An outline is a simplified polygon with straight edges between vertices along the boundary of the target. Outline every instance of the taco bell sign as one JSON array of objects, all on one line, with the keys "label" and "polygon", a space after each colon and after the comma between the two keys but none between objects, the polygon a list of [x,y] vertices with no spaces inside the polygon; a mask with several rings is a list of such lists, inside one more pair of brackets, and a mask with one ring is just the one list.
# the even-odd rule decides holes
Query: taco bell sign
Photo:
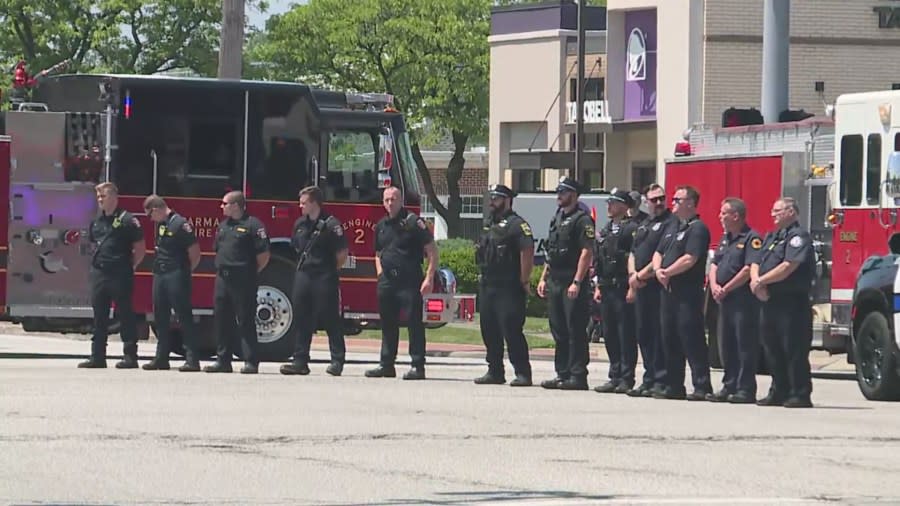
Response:
[{"label": "taco bell sign", "polygon": [[657,14],[655,9],[628,11],[625,15],[625,52],[626,56],[625,69],[624,102],[624,119],[651,119],[656,117],[657,25]]}]

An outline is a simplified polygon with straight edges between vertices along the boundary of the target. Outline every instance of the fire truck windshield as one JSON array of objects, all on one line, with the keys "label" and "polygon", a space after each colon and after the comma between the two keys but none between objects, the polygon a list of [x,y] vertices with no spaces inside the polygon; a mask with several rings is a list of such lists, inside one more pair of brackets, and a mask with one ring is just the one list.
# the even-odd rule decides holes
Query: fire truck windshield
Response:
[{"label": "fire truck windshield", "polygon": [[418,172],[416,164],[412,154],[410,138],[408,132],[404,131],[398,137],[398,145],[399,149],[398,158],[400,165],[407,198],[407,204],[420,204],[420,190],[418,182]]}]

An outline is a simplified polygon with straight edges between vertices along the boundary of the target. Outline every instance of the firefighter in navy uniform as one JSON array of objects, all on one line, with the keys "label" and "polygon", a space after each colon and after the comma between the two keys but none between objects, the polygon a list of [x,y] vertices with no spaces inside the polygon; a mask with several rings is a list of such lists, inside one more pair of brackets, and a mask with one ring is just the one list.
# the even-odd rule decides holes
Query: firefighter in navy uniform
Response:
[{"label": "firefighter in navy uniform", "polygon": [[[425,333],[423,319],[423,296],[431,293],[438,260],[438,253],[431,232],[423,219],[405,209],[402,204],[402,193],[399,188],[389,187],[384,190],[383,203],[388,215],[378,222],[375,233],[376,271],[378,278],[377,294],[382,328],[382,341],[380,366],[365,372],[366,377],[396,377],[395,367],[399,338],[399,319],[401,311],[405,311],[408,319],[409,349],[411,369],[403,376],[404,380],[425,380]],[[422,268],[423,255],[428,259],[427,271],[423,277]]]},{"label": "firefighter in navy uniform", "polygon": [[169,370],[171,314],[173,309],[178,317],[182,333],[186,361],[178,370],[182,372],[196,372],[200,370],[191,300],[191,273],[197,266],[201,258],[201,251],[191,224],[187,219],[171,210],[163,199],[155,194],[145,198],[143,206],[148,216],[157,226],[155,233],[155,255],[153,267],[153,292],[154,323],[158,342],[155,359],[143,366],[144,370]]},{"label": "firefighter in navy uniform", "polygon": [[589,343],[587,333],[591,294],[587,276],[592,263],[595,238],[594,223],[590,216],[578,207],[578,197],[582,188],[575,180],[565,177],[560,180],[557,189],[559,210],[551,221],[546,250],[546,262],[537,290],[540,297],[548,299],[550,328],[555,342],[555,369],[558,377],[540,383],[544,389],[588,390]]},{"label": "firefighter in navy uniform", "polygon": [[719,392],[708,397],[709,401],[743,404],[756,402],[756,377],[759,349],[759,327],[760,305],[749,289],[750,266],[761,249],[762,243],[760,236],[746,224],[746,205],[741,199],[727,198],[722,203],[719,217],[725,233],[713,257],[709,272],[709,288],[714,300],[719,306],[717,326],[719,351],[724,366],[723,387]]},{"label": "firefighter in navy uniform", "polygon": [[221,205],[225,219],[219,224],[214,244],[216,253],[215,264],[217,271],[214,292],[214,321],[217,344],[217,358],[215,363],[205,367],[203,371],[211,373],[232,373],[232,355],[239,339],[241,343],[242,355],[245,363],[240,372],[246,374],[258,374],[256,315],[258,282],[258,273],[264,269],[270,259],[269,240],[263,224],[256,218],[246,214],[246,200],[243,192],[233,191],[224,196]]},{"label": "firefighter in navy uniform", "polygon": [[527,342],[523,332],[527,300],[530,290],[530,275],[533,267],[534,241],[530,225],[511,209],[515,193],[505,185],[492,185],[490,189],[490,216],[485,219],[484,229],[476,248],[476,261],[480,269],[480,324],[482,336],[486,349],[487,373],[473,381],[477,384],[504,384],[505,380],[503,357],[505,340],[507,344],[510,361],[514,368],[516,377],[509,385],[514,386],[532,386],[532,375]]},{"label": "firefighter in navy uniform", "polygon": [[645,191],[649,214],[645,219],[637,223],[631,254],[628,261],[629,279],[629,286],[635,299],[636,332],[644,370],[642,383],[626,394],[632,397],[649,397],[658,392],[664,392],[667,386],[666,379],[665,356],[661,330],[661,286],[654,275],[652,261],[660,240],[677,221],[665,204],[665,190],[660,185],[652,184]]},{"label": "firefighter in navy uniform", "polygon": [[[696,209],[700,196],[696,189],[690,186],[678,187],[673,198],[673,213],[679,220],[676,225],[671,226],[661,241],[654,256],[653,263],[657,279],[663,287],[662,302],[662,331],[666,360],[667,390],[653,393],[654,398],[704,400],[712,393],[708,349],[706,341],[703,312],[705,270],[710,239],[709,228],[698,218]],[[687,396],[684,385],[685,357],[690,365],[694,391]]]},{"label": "firefighter in navy uniform", "polygon": [[628,191],[613,189],[607,202],[610,220],[600,233],[594,254],[594,269],[597,279],[597,286],[594,296],[601,304],[603,331],[605,346],[609,359],[609,381],[595,388],[598,393],[626,393],[634,387],[637,356],[637,345],[635,334],[634,310],[625,302],[628,290],[628,259],[637,226],[627,215],[628,211],[633,205],[633,200]]},{"label": "firefighter in navy uniform", "polygon": [[813,247],[810,234],[798,224],[799,209],[793,198],[782,198],[775,202],[771,211],[777,229],[766,236],[761,252],[751,266],[751,290],[763,303],[762,313],[763,343],[768,365],[771,371],[772,384],[767,396],[756,403],[762,406],[781,406],[795,408],[812,407],[811,399],[812,383],[808,356],[812,338],[812,316],[810,298],[815,267]]},{"label": "firefighter in navy uniform", "polygon": [[321,209],[325,196],[320,188],[312,186],[300,190],[299,199],[302,215],[293,225],[292,244],[299,256],[292,292],[293,311],[298,321],[299,329],[292,363],[281,366],[280,373],[288,375],[296,374],[307,375],[310,371],[308,366],[312,335],[321,326],[327,331],[331,360],[326,372],[333,376],[341,376],[346,353],[340,307],[339,272],[348,257],[348,244],[343,232],[343,225],[337,218]]},{"label": "firefighter in navy uniform", "polygon": [[90,359],[79,364],[78,368],[106,368],[106,352],[111,304],[115,302],[116,307],[115,314],[120,324],[120,333],[123,344],[123,359],[115,365],[117,369],[137,369],[137,331],[132,302],[134,270],[145,257],[145,242],[142,228],[138,220],[133,214],[118,207],[118,189],[114,183],[104,182],[95,187],[100,211],[89,227],[89,239],[95,246],[89,275],[94,326]]}]

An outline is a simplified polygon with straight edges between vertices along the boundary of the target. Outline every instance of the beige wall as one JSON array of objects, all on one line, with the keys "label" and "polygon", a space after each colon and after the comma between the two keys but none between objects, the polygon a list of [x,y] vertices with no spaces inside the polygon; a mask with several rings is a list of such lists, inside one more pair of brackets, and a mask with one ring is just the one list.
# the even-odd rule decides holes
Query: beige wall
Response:
[{"label": "beige wall", "polygon": [[[837,96],[844,93],[890,89],[891,83],[900,81],[900,29],[879,29],[877,15],[871,9],[876,6],[892,6],[892,2],[831,0],[791,0],[791,36],[789,104],[792,109],[802,109],[818,115],[824,114],[822,99],[814,91],[814,81],[825,81],[825,102],[833,104]],[[763,0],[706,0],[706,76],[703,121],[710,124],[720,124],[722,111],[732,106],[761,108],[761,84],[763,9]]]},{"label": "beige wall", "polygon": [[636,184],[632,179],[632,166],[636,163],[654,163],[658,160],[657,153],[656,130],[642,130],[641,131],[621,132],[607,135],[607,141],[611,147],[606,160],[606,185],[607,189],[616,187],[621,188],[635,188]]}]

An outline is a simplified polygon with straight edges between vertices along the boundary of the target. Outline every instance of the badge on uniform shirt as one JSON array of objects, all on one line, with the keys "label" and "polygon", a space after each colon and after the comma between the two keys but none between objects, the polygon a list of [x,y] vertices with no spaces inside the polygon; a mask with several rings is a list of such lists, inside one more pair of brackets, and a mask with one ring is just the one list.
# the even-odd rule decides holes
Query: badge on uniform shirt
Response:
[{"label": "badge on uniform shirt", "polygon": [[737,249],[744,249],[745,245],[744,243],[738,243],[736,246]]},{"label": "badge on uniform shirt", "polygon": [[247,229],[242,227],[236,227],[236,230],[239,232],[247,232]]},{"label": "badge on uniform shirt", "polygon": [[159,228],[159,236],[164,236],[166,231],[166,226],[164,225],[160,225]]},{"label": "badge on uniform shirt", "polygon": [[506,227],[507,223],[507,221],[505,218],[498,223],[499,228],[500,226],[501,228]]},{"label": "badge on uniform shirt", "polygon": [[750,243],[752,248],[756,250],[759,250],[762,246],[762,241],[758,238],[753,238]]},{"label": "badge on uniform shirt", "polygon": [[257,234],[260,239],[266,239],[267,237],[266,231],[265,228],[259,228]]},{"label": "badge on uniform shirt", "polygon": [[524,235],[529,237],[533,235],[532,231],[530,228],[529,224],[525,222],[521,222],[520,227]]},{"label": "badge on uniform shirt", "polygon": [[593,224],[589,224],[585,226],[585,233],[586,237],[591,239],[595,238],[595,230]]},{"label": "badge on uniform shirt", "polygon": [[119,228],[121,225],[121,221],[120,217],[115,217],[112,223],[112,228]]},{"label": "badge on uniform shirt", "polygon": [[676,240],[681,241],[684,237],[685,233],[686,232],[682,231],[678,233],[676,237]]},{"label": "badge on uniform shirt", "polygon": [[800,248],[803,244],[803,238],[800,236],[795,236],[790,240],[789,245],[795,248]]},{"label": "badge on uniform shirt", "polygon": [[343,229],[341,225],[337,225],[333,227],[333,230],[334,234],[338,236],[342,236],[343,234]]},{"label": "badge on uniform shirt", "polygon": [[654,224],[652,228],[653,231],[658,231],[661,226],[661,224],[662,223],[658,222]]}]

